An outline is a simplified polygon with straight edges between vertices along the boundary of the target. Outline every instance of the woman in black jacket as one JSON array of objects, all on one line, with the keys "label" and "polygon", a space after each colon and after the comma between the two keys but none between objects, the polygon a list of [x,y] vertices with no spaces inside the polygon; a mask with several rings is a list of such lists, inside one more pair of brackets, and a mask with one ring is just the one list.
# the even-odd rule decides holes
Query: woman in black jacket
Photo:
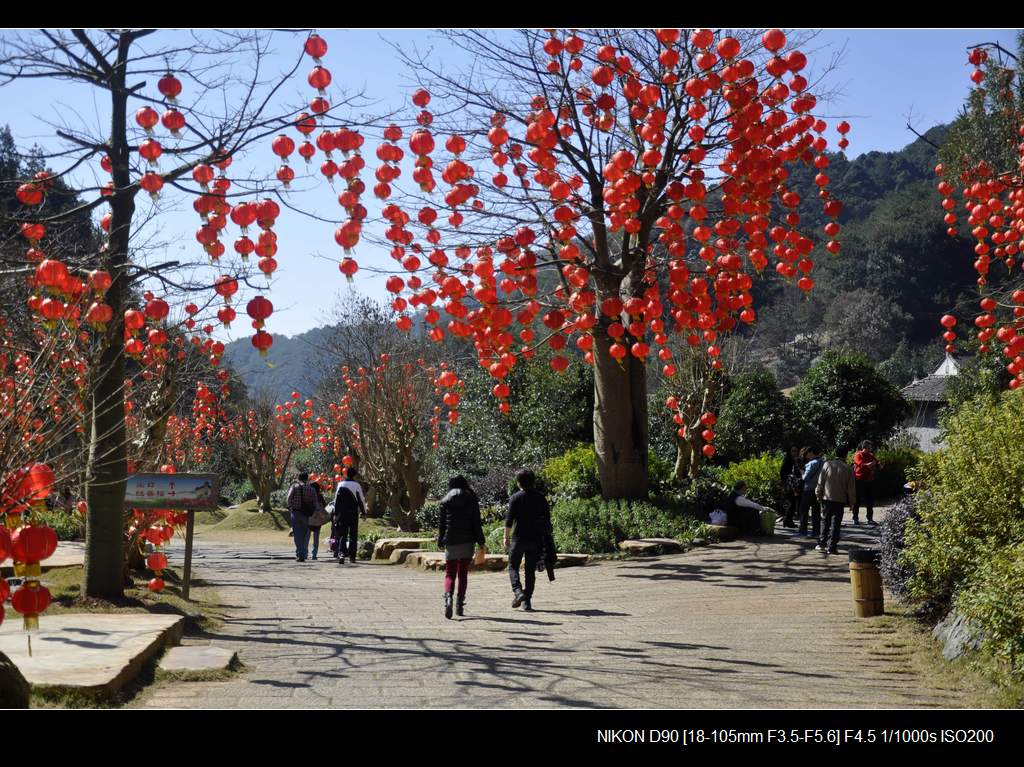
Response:
[{"label": "woman in black jacket", "polygon": [[438,546],[444,548],[446,554],[444,587],[445,618],[451,619],[456,576],[458,580],[456,614],[463,616],[469,568],[476,543],[483,548],[485,544],[478,498],[464,477],[457,476],[449,480],[449,491],[442,500],[439,524]]}]

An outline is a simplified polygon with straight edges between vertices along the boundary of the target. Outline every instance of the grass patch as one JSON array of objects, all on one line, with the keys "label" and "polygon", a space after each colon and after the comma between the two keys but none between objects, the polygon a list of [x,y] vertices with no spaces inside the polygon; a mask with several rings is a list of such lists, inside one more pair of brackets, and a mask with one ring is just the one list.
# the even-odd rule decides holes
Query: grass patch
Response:
[{"label": "grass patch", "polygon": [[908,665],[918,674],[925,685],[953,691],[960,696],[960,705],[966,708],[1018,708],[1024,705],[1024,682],[1011,676],[1006,665],[985,652],[974,652],[952,662],[942,656],[942,645],[931,636],[932,627],[917,620],[910,614],[910,608],[898,603],[892,606],[887,605],[887,613],[893,618],[888,624],[893,629],[888,641],[908,652]]},{"label": "grass patch", "polygon": [[236,655],[226,669],[203,671],[169,671],[157,668],[155,681],[161,683],[202,682],[226,681],[245,668]]},{"label": "grass patch", "polygon": [[121,612],[177,614],[185,617],[185,628],[188,633],[215,631],[223,622],[224,614],[214,589],[203,581],[193,578],[191,586],[191,600],[186,600],[181,597],[180,571],[172,569],[163,572],[167,586],[161,593],[152,593],[147,587],[148,577],[134,576],[132,585],[126,588],[122,599],[115,602],[84,597],[81,593],[84,566],[76,566],[51,570],[43,574],[42,581],[52,593],[52,603],[44,615],[74,613],[112,613]]},{"label": "grass patch", "polygon": [[275,509],[267,513],[259,513],[256,506],[255,502],[245,502],[235,509],[221,510],[227,513],[222,520],[209,529],[217,532],[234,530],[241,531],[256,531],[260,530],[281,531],[286,531],[290,529],[290,523],[283,510]]}]

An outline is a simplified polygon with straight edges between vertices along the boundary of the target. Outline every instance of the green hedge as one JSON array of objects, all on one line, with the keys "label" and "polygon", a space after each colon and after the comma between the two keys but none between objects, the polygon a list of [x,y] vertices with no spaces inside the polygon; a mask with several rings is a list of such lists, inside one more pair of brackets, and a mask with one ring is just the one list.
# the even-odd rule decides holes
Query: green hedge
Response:
[{"label": "green hedge", "polygon": [[560,551],[587,553],[609,553],[617,551],[617,542],[628,539],[655,537],[673,538],[685,542],[697,537],[706,537],[708,531],[704,524],[690,517],[643,502],[611,501],[600,499],[572,499],[559,501],[552,508],[552,522],[556,545]]},{"label": "green hedge", "polygon": [[590,498],[601,494],[597,470],[596,454],[591,444],[579,444],[559,456],[549,459],[544,465],[541,471],[541,478],[553,495],[569,498]]},{"label": "green hedge", "polygon": [[983,628],[988,636],[985,643],[996,657],[1008,663],[1013,672],[1024,676],[1024,542],[998,548],[992,556],[982,561],[966,586],[960,593],[956,601],[957,607],[964,616]]},{"label": "green hedge", "polygon": [[1021,627],[1024,623],[1024,599],[1021,595],[1024,575],[1021,553],[1024,542],[1024,442],[1021,438],[1021,425],[1024,421],[1024,391],[1008,391],[996,400],[969,402],[948,420],[947,448],[922,458],[914,476],[923,489],[916,495],[918,519],[907,520],[903,561],[914,573],[908,585],[911,598],[941,612],[956,604],[977,622],[991,650],[1005,658],[1015,658],[1020,673]]},{"label": "green hedge", "polygon": [[33,524],[48,526],[55,530],[59,541],[76,540],[85,540],[85,518],[76,511],[69,513],[55,508],[33,513],[30,518]]},{"label": "green hedge", "polygon": [[876,452],[876,457],[883,467],[876,473],[874,493],[876,499],[885,499],[898,498],[901,494],[911,472],[918,464],[923,454],[922,451],[906,448],[897,449],[882,449]]}]

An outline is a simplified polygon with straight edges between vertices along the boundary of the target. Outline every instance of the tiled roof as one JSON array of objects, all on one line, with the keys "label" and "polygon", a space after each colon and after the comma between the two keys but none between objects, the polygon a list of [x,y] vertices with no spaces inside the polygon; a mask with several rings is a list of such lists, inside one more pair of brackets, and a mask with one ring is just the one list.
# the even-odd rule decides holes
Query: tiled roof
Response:
[{"label": "tiled roof", "polygon": [[941,402],[945,401],[944,395],[949,376],[932,375],[913,383],[903,388],[902,392],[907,399],[912,401]]}]

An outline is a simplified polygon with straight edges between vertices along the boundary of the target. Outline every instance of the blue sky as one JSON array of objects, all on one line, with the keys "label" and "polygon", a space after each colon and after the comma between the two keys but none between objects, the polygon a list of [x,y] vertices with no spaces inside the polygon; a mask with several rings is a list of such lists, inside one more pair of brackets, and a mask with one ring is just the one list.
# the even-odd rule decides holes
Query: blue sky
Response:
[{"label": "blue sky", "polygon": [[[851,124],[849,157],[871,150],[891,151],[901,148],[915,138],[906,127],[908,119],[920,131],[953,118],[970,87],[966,48],[973,43],[998,41],[1011,50],[1015,47],[1015,30],[960,29],[924,30],[831,29],[819,31],[812,43],[806,46],[812,75],[836,55],[841,57],[825,83],[839,92],[833,100],[819,109],[823,116],[847,119]],[[269,295],[276,308],[267,328],[274,334],[294,335],[326,321],[337,294],[353,289],[383,298],[383,278],[360,271],[351,289],[336,269],[340,251],[333,239],[333,227],[283,213],[276,230],[279,237],[279,268]],[[388,43],[434,50],[434,55],[458,66],[460,60],[427,30],[320,30],[330,47],[325,62],[337,83],[351,90],[364,89],[378,104],[374,111],[386,111],[406,105],[414,83]],[[95,104],[91,88],[38,80],[0,88],[0,124],[9,124],[19,144],[53,146],[52,131],[43,124],[58,107],[65,119],[101,125],[105,122],[102,105]],[[190,209],[173,212],[164,217],[162,238],[172,242],[169,255],[187,248],[193,257],[199,245],[193,240],[198,219]],[[324,216],[339,218],[334,196],[325,186],[314,199],[302,201]],[[386,266],[392,263],[386,254],[362,244],[355,254],[361,264]],[[271,63],[284,67],[294,54],[294,39],[285,37]],[[290,95],[309,97],[304,75],[310,66],[305,60]],[[244,337],[251,331],[242,319],[223,338]],[[370,180],[377,161],[370,153],[364,177]],[[232,257],[230,245],[237,233],[224,240]],[[178,32],[159,33],[172,39]]]}]

